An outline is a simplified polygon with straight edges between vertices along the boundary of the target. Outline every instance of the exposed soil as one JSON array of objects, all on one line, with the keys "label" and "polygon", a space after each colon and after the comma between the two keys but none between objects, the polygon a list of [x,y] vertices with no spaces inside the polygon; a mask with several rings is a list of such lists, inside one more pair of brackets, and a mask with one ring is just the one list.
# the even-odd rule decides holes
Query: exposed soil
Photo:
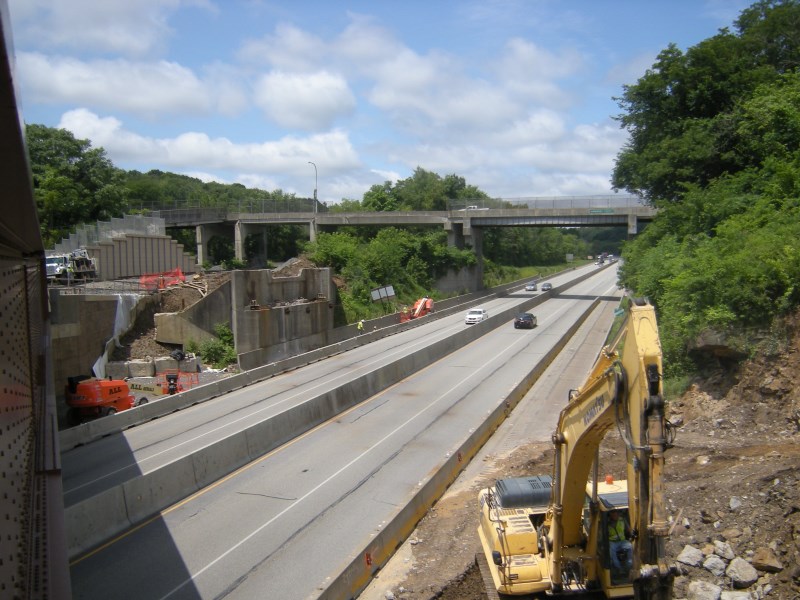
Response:
[{"label": "exposed soil", "polygon": [[[667,503],[674,525],[667,548],[672,563],[688,544],[708,554],[714,553],[713,541],[727,541],[736,556],[748,560],[770,550],[779,564],[768,571],[758,570],[759,581],[749,588],[753,598],[800,599],[800,376],[800,338],[797,317],[786,326],[790,342],[780,355],[751,360],[734,371],[719,371],[707,379],[695,383],[681,399],[669,404],[669,419],[679,427],[674,447],[666,454]],[[474,565],[474,555],[478,551],[476,498],[478,491],[500,477],[548,473],[552,464],[552,445],[546,440],[521,447],[496,465],[495,471],[484,480],[470,482],[469,490],[446,494],[419,524],[408,543],[401,548],[402,574],[378,573],[386,599],[421,600],[482,600],[486,598],[479,572]],[[730,592],[731,580],[725,576],[715,576],[705,568],[681,565],[682,573],[675,581],[675,598],[686,598],[689,581],[709,581]],[[600,452],[603,471],[624,479],[624,454],[611,435]]]},{"label": "exposed soil", "polygon": [[[144,359],[148,357],[168,356],[174,349],[182,349],[179,345],[163,344],[156,341],[156,331],[153,314],[160,313],[180,312],[203,298],[203,293],[195,286],[199,285],[205,288],[206,293],[210,293],[231,279],[229,271],[209,272],[189,278],[186,285],[171,286],[160,293],[158,301],[148,310],[140,314],[133,326],[120,340],[121,347],[114,349],[110,361],[125,361],[133,359]],[[286,277],[298,275],[303,268],[315,268],[314,264],[304,257],[291,259],[272,271],[275,277]]]},{"label": "exposed soil", "polygon": [[[203,296],[203,292],[191,285],[175,285],[160,292],[158,299],[149,309],[140,313],[131,329],[120,338],[121,347],[115,348],[110,358],[111,361],[123,361],[153,357],[168,356],[174,349],[182,349],[180,345],[163,344],[156,341],[156,329],[153,316],[157,313],[179,312],[200,300]],[[230,279],[230,272],[210,272],[188,280],[190,284],[202,286],[208,294]]]},{"label": "exposed soil", "polygon": [[[777,572],[759,572],[758,595],[784,600],[800,598],[800,362],[800,313],[786,325],[787,341],[780,354],[750,360],[734,370],[721,369],[708,378],[696,381],[680,399],[669,404],[669,418],[679,428],[674,447],[667,452],[666,489],[668,508],[675,523],[667,550],[673,561],[687,544],[711,553],[714,540],[727,541],[737,556],[748,559],[764,548],[771,550],[781,567]],[[474,554],[478,551],[476,498],[478,490],[494,483],[495,478],[549,472],[553,454],[549,440],[534,441],[495,463],[494,473],[471,483],[468,490],[448,494],[430,510],[402,550],[405,574],[385,578],[386,599],[423,600],[482,600],[486,598],[479,573],[474,566]],[[167,355],[175,348],[156,342],[152,313],[179,311],[201,298],[201,292],[185,286],[162,291],[159,305],[151,313],[142,315],[111,360],[122,360]],[[730,582],[703,569],[683,566],[684,575],[676,579],[675,598],[685,597],[688,581],[706,580],[730,590]],[[602,471],[624,478],[624,455],[611,437],[601,450]],[[210,292],[229,278],[228,272],[203,276]],[[289,276],[305,266],[297,259],[284,266],[277,275]]]}]

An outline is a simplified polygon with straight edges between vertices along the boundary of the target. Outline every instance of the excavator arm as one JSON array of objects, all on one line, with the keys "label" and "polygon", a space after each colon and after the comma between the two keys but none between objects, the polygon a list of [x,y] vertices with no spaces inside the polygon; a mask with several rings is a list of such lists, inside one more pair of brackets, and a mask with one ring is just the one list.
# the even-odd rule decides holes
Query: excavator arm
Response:
[{"label": "excavator arm", "polygon": [[628,469],[628,502],[631,524],[634,532],[632,577],[635,597],[657,599],[670,598],[674,569],[667,565],[665,547],[669,527],[664,500],[663,480],[664,454],[669,444],[671,432],[664,413],[664,403],[661,391],[662,366],[660,341],[653,307],[642,300],[633,300],[619,336],[602,351],[583,387],[571,393],[569,403],[561,412],[553,440],[555,447],[552,512],[549,539],[553,549],[550,555],[551,578],[557,591],[566,560],[579,554],[585,547],[585,531],[582,520],[587,482],[601,442],[612,427],[616,426],[625,444]]},{"label": "excavator arm", "polygon": [[[554,436],[554,461],[552,476],[542,475],[501,479],[479,493],[481,554],[477,558],[488,587],[508,596],[543,593],[567,595],[602,588],[607,598],[631,597],[650,600],[670,599],[675,568],[667,564],[665,549],[669,526],[664,500],[664,454],[671,442],[671,429],[666,417],[662,389],[661,349],[654,309],[645,300],[633,300],[617,337],[602,350],[583,386],[570,392],[569,401],[560,413]],[[619,432],[627,459],[627,481],[599,480],[599,447],[613,427]],[[623,539],[609,540],[608,525],[612,512],[627,513],[632,535],[630,548]]]}]

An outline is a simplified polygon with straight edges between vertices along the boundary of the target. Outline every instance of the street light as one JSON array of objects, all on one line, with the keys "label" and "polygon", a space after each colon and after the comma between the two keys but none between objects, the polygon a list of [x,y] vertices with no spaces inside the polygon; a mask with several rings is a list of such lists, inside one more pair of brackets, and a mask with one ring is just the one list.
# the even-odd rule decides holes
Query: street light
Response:
[{"label": "street light", "polygon": [[317,175],[318,175],[317,171],[317,167],[315,163],[311,161],[308,161],[308,164],[310,164],[314,167],[315,173],[315,185],[313,197],[314,199],[314,208],[313,212],[316,213],[317,211],[317,194],[318,180]]}]

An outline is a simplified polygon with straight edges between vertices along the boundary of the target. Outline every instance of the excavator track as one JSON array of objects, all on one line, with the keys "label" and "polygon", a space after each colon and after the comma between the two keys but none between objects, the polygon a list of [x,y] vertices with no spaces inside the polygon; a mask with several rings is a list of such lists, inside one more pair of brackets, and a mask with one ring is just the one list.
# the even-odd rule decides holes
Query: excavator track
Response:
[{"label": "excavator track", "polygon": [[475,560],[480,572],[488,600],[500,600],[500,596],[495,587],[486,557],[481,551],[475,555]]}]

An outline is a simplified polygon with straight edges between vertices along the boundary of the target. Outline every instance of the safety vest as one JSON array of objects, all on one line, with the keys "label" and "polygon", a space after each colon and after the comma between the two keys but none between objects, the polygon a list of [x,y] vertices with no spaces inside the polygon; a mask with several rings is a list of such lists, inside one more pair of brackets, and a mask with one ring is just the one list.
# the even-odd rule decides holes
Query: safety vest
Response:
[{"label": "safety vest", "polygon": [[625,533],[625,525],[624,520],[621,518],[614,523],[611,523],[608,528],[609,534],[609,540],[613,542],[626,540]]}]

